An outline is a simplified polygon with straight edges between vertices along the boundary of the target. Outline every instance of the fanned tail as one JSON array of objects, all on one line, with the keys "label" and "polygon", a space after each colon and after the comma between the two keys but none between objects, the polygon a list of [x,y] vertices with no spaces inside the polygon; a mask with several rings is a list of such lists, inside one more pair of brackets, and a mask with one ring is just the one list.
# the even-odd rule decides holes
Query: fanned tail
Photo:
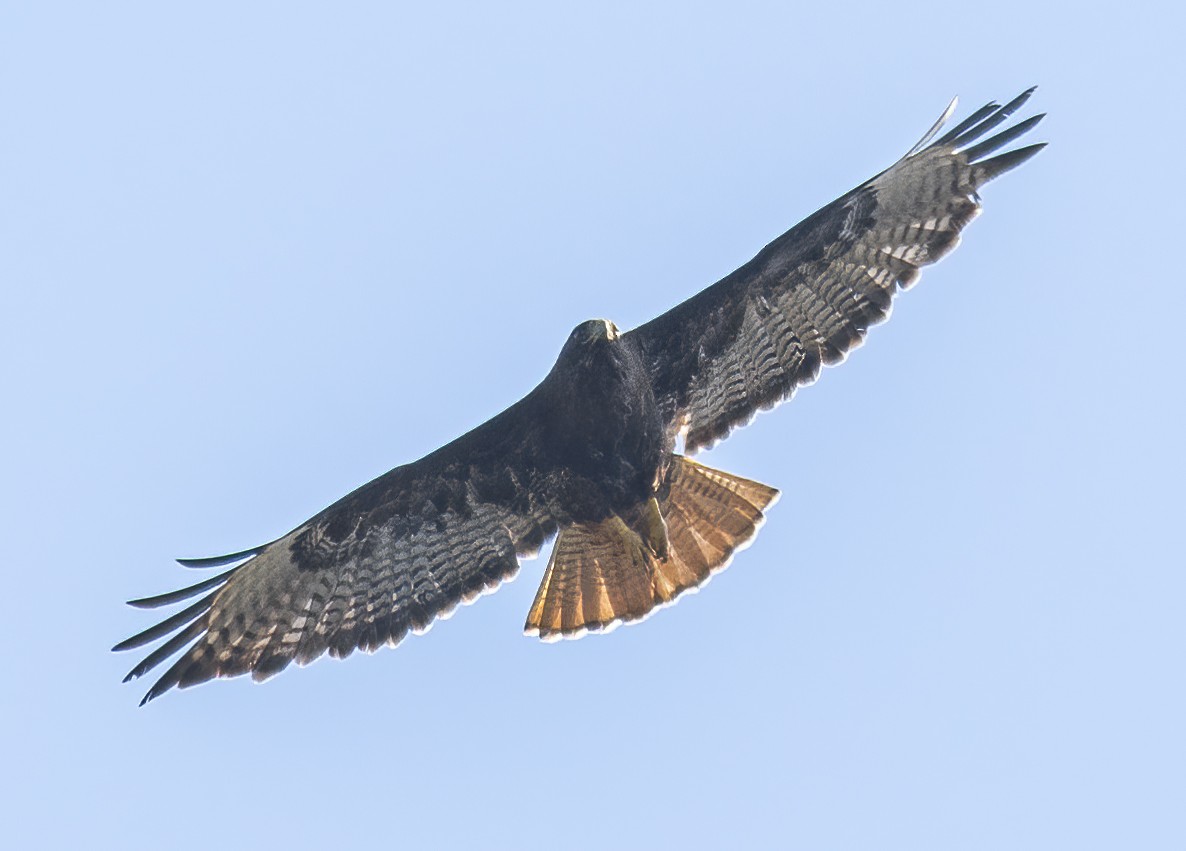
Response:
[{"label": "fanned tail", "polygon": [[728,566],[733,554],[751,542],[765,520],[764,511],[777,501],[780,491],[761,483],[711,468],[678,455],[670,482],[670,491],[663,508],[673,557],[659,568],[677,584],[676,594],[697,587]]},{"label": "fanned tail", "polygon": [[683,593],[695,590],[727,566],[733,554],[753,539],[764,520],[764,510],[776,501],[779,491],[760,483],[707,467],[677,455],[668,477],[666,498],[660,504],[669,542],[667,557],[661,559],[643,538],[616,515],[594,524],[574,524],[560,533],[525,626],[525,632],[547,641],[579,637],[589,632],[608,632],[621,624],[641,621],[657,609],[675,602]]}]

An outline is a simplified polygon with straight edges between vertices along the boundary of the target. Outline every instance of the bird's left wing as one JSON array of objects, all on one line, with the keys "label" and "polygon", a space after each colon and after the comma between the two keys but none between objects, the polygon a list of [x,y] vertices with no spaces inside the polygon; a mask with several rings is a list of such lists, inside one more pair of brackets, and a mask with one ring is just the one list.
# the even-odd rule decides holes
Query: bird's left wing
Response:
[{"label": "bird's left wing", "polygon": [[989,157],[1038,123],[1041,114],[985,138],[1028,100],[1033,88],[1002,107],[991,102],[938,139],[934,140],[951,108],[903,160],[830,204],[765,247],[754,259],[708,289],[627,334],[636,341],[648,365],[657,399],[672,433],[684,433],[687,454],[725,438],[730,431],[791,396],[796,388],[815,380],[822,365],[837,364],[862,341],[869,327],[889,317],[893,294],[917,280],[920,267],[937,261],[957,245],[961,231],[980,211],[978,188],[1034,155],[1043,145],[1032,145]]},{"label": "bird's left wing", "polygon": [[425,631],[433,621],[513,577],[518,568],[517,556],[533,555],[557,528],[546,499],[547,480],[558,472],[541,465],[533,394],[486,423],[417,462],[397,468],[363,486],[279,540],[260,548],[224,557],[183,562],[186,566],[213,567],[248,558],[245,564],[179,591],[131,602],[137,607],[157,607],[211,592],[177,614],[114,647],[117,651],[137,647],[175,633],[130,672],[125,681],[142,675],[184,648],[184,652],[145,695],[145,703],[171,688],[251,672],[258,681],[278,672],[292,662],[307,663],[327,652],[341,658],[358,648],[370,651],[399,642],[408,631]]}]

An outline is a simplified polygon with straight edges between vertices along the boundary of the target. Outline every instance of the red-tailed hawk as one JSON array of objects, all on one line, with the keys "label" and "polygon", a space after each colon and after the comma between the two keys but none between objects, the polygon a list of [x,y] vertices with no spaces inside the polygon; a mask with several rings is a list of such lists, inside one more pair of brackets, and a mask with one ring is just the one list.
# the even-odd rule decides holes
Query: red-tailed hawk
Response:
[{"label": "red-tailed hawk", "polygon": [[130,680],[182,652],[146,695],[145,702],[172,688],[245,673],[262,680],[290,664],[396,644],[409,632],[425,631],[435,618],[492,590],[517,572],[520,557],[534,554],[552,534],[559,534],[526,623],[527,632],[548,639],[601,631],[639,620],[704,582],[753,537],[778,493],[771,487],[698,464],[688,458],[814,380],[823,366],[838,363],[890,314],[892,297],[957,245],[962,230],[981,210],[977,192],[992,179],[1035,155],[1042,143],[996,153],[1038,123],[1041,114],[989,135],[1025,103],[1033,89],[1002,106],[990,103],[940,137],[954,103],[918,144],[893,166],[829,204],[766,246],[746,265],[658,318],[624,334],[607,320],[586,321],[571,333],[550,373],[534,390],[503,413],[419,461],[400,466],[348,495],[270,544],[224,557],[182,561],[187,567],[237,566],[179,591],[132,601],[134,607],[156,607],[202,596],[175,615],[116,646],[121,651],[171,636],[128,674]]}]

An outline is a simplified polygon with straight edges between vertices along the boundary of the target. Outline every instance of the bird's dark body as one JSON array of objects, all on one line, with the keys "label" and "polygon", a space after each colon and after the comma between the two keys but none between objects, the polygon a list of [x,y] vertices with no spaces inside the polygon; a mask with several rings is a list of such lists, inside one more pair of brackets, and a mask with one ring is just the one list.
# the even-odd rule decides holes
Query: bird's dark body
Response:
[{"label": "bird's dark body", "polygon": [[536,392],[540,395],[537,413],[543,423],[540,442],[541,460],[547,468],[565,473],[556,477],[555,508],[567,522],[595,522],[613,514],[623,514],[653,495],[671,447],[636,340],[596,333],[600,319],[578,325],[565,345],[555,366]]},{"label": "bird's dark body", "polygon": [[939,137],[954,104],[904,158],[788,230],[733,273],[642,326],[621,334],[606,320],[591,320],[574,329],[550,373],[528,395],[489,421],[420,460],[390,470],[269,544],[223,557],[182,562],[194,568],[243,563],[186,588],[132,602],[148,609],[203,595],[197,602],[116,646],[124,650],[170,636],[127,675],[135,678],[183,650],[144,698],[148,700],[172,688],[249,672],[261,680],[296,662],[394,644],[515,575],[520,557],[534,554],[551,534],[559,534],[525,627],[545,639],[577,636],[637,621],[702,584],[755,535],[778,492],[769,486],[698,464],[687,458],[815,380],[824,365],[838,363],[890,314],[893,297],[957,245],[962,230],[980,213],[979,188],[1038,153],[1041,143],[994,154],[1037,124],[1040,114],[989,135],[1027,101],[1032,89],[1004,105],[990,103]]}]

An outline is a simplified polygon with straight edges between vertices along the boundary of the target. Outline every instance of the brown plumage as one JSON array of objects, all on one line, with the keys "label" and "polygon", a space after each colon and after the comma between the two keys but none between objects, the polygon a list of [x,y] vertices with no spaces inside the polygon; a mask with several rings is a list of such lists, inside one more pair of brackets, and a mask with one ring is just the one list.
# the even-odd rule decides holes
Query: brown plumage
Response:
[{"label": "brown plumage", "polygon": [[527,622],[527,631],[549,640],[637,621],[703,583],[756,534],[776,490],[686,459],[816,378],[822,365],[839,363],[890,310],[893,295],[917,281],[920,269],[950,252],[980,208],[978,192],[988,181],[1034,156],[1041,144],[989,156],[1035,126],[1038,115],[988,137],[1028,99],[1032,89],[1002,107],[991,103],[937,139],[950,109],[905,157],[772,241],[748,264],[663,315],[624,335],[605,319],[586,322],[574,329],[550,373],[529,395],[488,422],[424,458],[381,475],[274,542],[225,557],[182,562],[192,567],[238,566],[178,591],[132,601],[133,606],[152,608],[206,595],[168,619],[115,646],[120,651],[171,636],[128,674],[131,680],[181,652],[144,698],[148,700],[171,688],[244,673],[261,680],[291,664],[391,645],[515,575],[521,557],[534,554],[551,534],[560,533]]}]

